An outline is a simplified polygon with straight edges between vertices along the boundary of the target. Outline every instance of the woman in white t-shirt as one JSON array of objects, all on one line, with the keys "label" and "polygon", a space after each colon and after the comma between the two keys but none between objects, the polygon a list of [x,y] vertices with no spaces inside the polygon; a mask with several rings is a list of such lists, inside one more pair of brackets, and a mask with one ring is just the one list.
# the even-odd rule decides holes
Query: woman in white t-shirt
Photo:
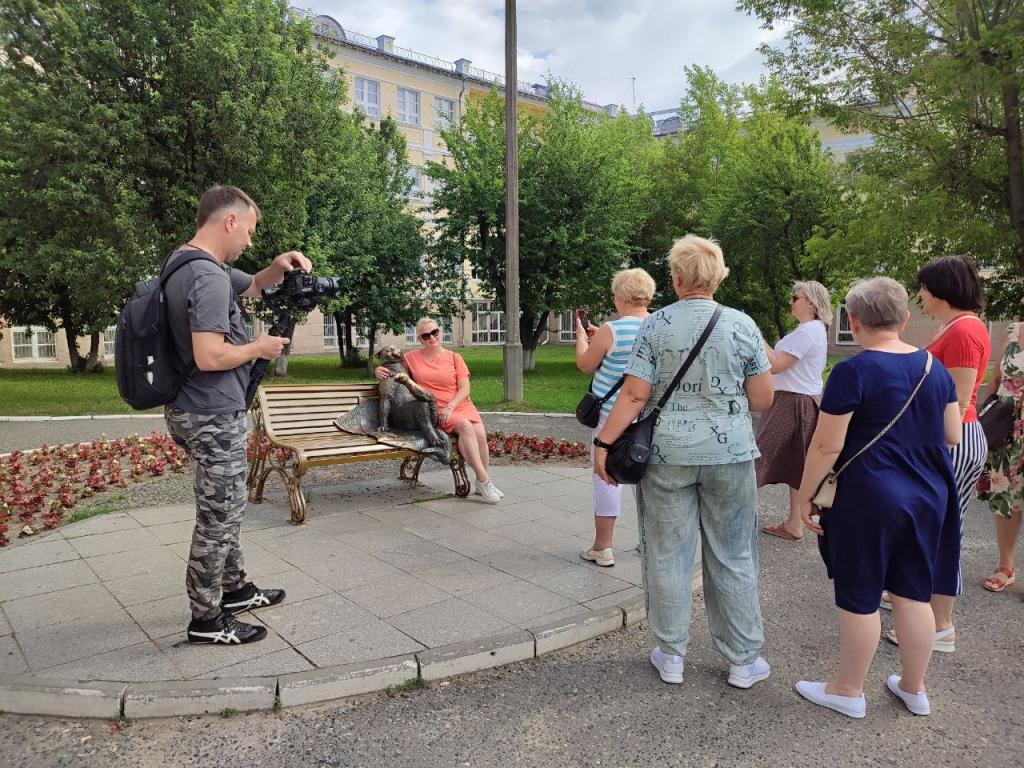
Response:
[{"label": "woman in white t-shirt", "polygon": [[775,396],[773,403],[761,416],[756,439],[761,455],[755,464],[758,487],[784,482],[790,486],[789,516],[786,521],[761,528],[762,532],[791,541],[800,541],[804,532],[796,493],[801,483],[806,453],[817,422],[818,408],[823,386],[823,374],[827,360],[827,327],[832,321],[831,299],[828,290],[816,281],[795,283],[791,300],[791,314],[800,324],[773,347],[763,342],[770,362]]}]

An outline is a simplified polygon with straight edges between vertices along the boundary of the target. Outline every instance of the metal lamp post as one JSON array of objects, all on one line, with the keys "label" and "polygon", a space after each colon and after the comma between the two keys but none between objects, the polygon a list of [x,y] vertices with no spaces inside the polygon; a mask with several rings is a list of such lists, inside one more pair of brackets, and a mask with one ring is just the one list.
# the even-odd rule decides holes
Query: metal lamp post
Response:
[{"label": "metal lamp post", "polygon": [[505,75],[506,143],[506,286],[505,308],[506,342],[504,349],[504,399],[509,402],[521,402],[523,398],[523,353],[520,335],[519,312],[519,249],[517,107],[517,43],[516,0],[505,0]]}]

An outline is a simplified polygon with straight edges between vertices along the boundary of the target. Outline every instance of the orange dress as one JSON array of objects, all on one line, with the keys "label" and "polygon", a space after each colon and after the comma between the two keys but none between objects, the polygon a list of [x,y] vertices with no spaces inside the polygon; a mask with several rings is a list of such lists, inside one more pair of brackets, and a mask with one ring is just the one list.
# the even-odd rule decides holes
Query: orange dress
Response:
[{"label": "orange dress", "polygon": [[[403,357],[403,361],[413,380],[435,396],[438,412],[444,409],[457,393],[460,381],[470,377],[469,369],[461,355],[446,349],[434,360],[427,360],[422,351],[418,349],[407,352]],[[467,418],[471,423],[482,423],[481,415],[468,396],[456,406],[450,418],[442,427],[445,432],[450,434],[457,423]]]}]

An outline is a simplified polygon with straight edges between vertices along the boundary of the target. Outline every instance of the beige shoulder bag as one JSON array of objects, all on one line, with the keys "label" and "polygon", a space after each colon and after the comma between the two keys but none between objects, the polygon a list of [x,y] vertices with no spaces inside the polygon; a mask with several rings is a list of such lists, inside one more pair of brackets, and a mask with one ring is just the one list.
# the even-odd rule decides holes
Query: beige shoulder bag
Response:
[{"label": "beige shoulder bag", "polygon": [[917,385],[902,408],[883,430],[838,469],[829,472],[811,501],[814,506],[820,509],[828,509],[833,506],[835,499],[838,477],[851,463],[881,439],[896,423],[906,411],[926,379],[932,366],[933,358],[931,353],[927,351],[927,358],[924,372]]}]

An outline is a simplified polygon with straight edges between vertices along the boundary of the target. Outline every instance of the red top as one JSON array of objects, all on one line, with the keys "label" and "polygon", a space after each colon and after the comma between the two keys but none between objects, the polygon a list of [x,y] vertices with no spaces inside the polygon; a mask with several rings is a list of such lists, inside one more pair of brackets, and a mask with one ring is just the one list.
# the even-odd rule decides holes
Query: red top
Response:
[{"label": "red top", "polygon": [[927,348],[947,369],[960,368],[975,368],[977,373],[969,405],[963,419],[965,423],[977,421],[976,401],[978,392],[985,375],[991,353],[991,342],[987,325],[974,315],[961,315],[950,323],[944,332],[932,341]]},{"label": "red top", "polygon": [[[422,350],[417,349],[405,353],[403,360],[413,380],[435,396],[438,412],[444,409],[456,394],[461,381],[469,378],[469,370],[462,356],[449,350],[443,350],[435,360],[427,360]],[[458,422],[467,419],[472,423],[483,423],[480,414],[468,396],[456,406],[451,417],[441,428],[449,434]]]}]

